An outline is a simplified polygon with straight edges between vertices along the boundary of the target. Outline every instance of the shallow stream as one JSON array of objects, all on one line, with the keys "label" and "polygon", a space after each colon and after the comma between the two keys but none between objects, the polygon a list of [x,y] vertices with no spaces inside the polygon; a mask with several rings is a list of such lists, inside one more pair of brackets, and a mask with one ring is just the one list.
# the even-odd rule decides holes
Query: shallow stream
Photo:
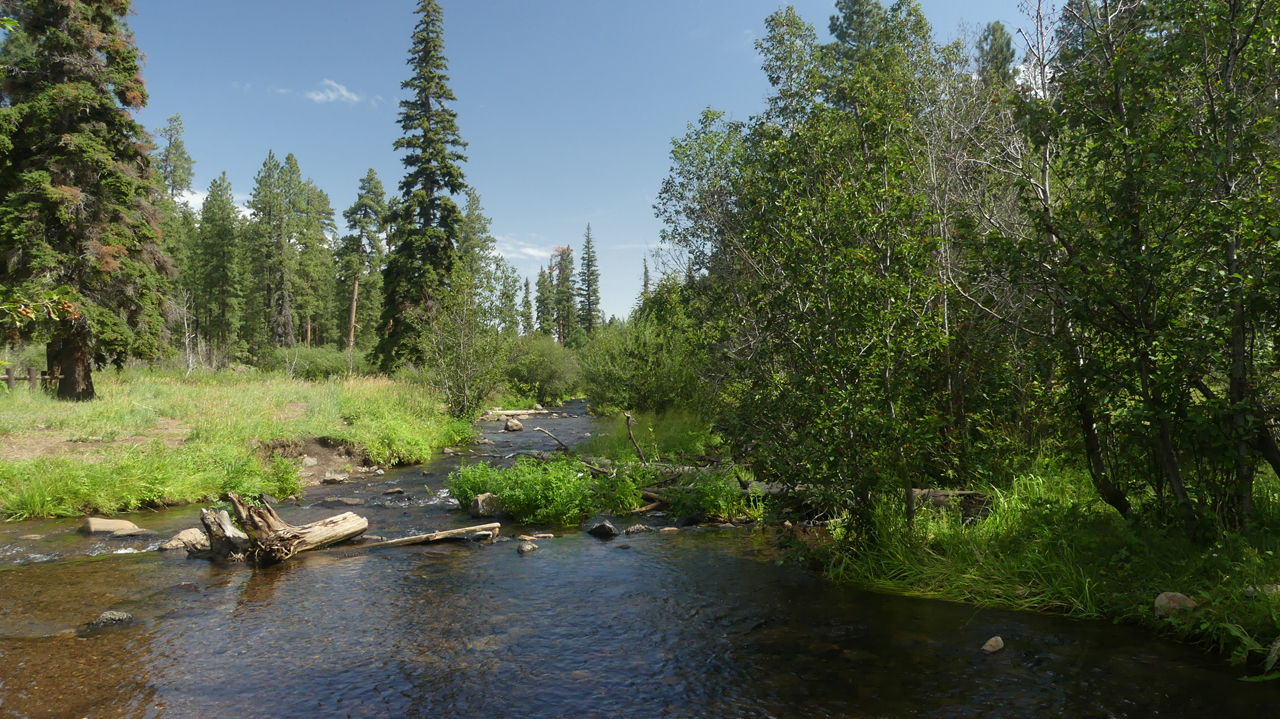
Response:
[{"label": "shallow stream", "polygon": [[[304,554],[280,566],[259,570],[186,559],[182,552],[147,551],[152,544],[83,538],[73,532],[79,521],[43,521],[0,524],[0,616],[0,717],[274,717],[1254,717],[1274,715],[1280,704],[1280,686],[1237,682],[1242,672],[1191,648],[1160,640],[1141,629],[875,594],[830,582],[778,558],[758,531],[733,529],[638,535],[604,542],[574,531],[540,542],[538,552],[520,557],[513,542],[378,549],[340,548]],[[425,469],[409,468],[340,486],[311,488],[300,506],[280,505],[283,518],[298,524],[348,509],[370,517],[369,533],[389,537],[472,524],[440,491],[459,458],[445,457]],[[488,424],[489,444],[473,448],[498,460],[519,448],[551,449],[554,442],[540,433],[507,434]],[[195,507],[128,516],[165,537],[197,522]],[[122,629],[87,636],[79,630],[106,609],[129,612],[136,620]],[[528,420],[572,442],[591,430],[589,418]],[[997,633],[1007,648],[989,657],[979,647]],[[350,508],[336,498],[362,500]],[[407,494],[384,496],[394,486]]]}]

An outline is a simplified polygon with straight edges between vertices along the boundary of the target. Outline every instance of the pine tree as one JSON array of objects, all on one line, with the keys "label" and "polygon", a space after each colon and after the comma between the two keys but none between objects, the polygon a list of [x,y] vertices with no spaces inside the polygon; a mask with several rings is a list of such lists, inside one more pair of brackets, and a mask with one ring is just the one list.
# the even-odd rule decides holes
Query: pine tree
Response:
[{"label": "pine tree", "polygon": [[527,277],[524,281],[523,295],[519,317],[522,334],[526,336],[532,335],[536,330],[534,324],[533,306],[531,300],[530,283]]},{"label": "pine tree", "polygon": [[536,292],[535,303],[537,314],[537,323],[538,331],[545,335],[555,335],[554,287],[551,278],[551,268],[539,268],[539,273],[535,284]]},{"label": "pine tree", "polygon": [[466,200],[458,226],[456,245],[456,256],[492,253],[494,251],[496,243],[490,232],[491,219],[484,215],[480,195],[471,187],[465,189]]},{"label": "pine tree", "polygon": [[200,221],[191,262],[183,272],[193,278],[196,319],[203,333],[228,359],[242,350],[239,336],[244,302],[243,295],[244,267],[246,262],[238,234],[238,213],[234,202],[231,185],[224,172],[211,183],[200,212]]},{"label": "pine tree", "polygon": [[164,184],[165,190],[170,200],[176,202],[182,194],[191,190],[194,173],[194,161],[188,153],[183,139],[184,129],[180,114],[173,114],[156,134],[166,142],[154,153],[153,164]]},{"label": "pine tree", "polygon": [[576,280],[572,247],[557,247],[551,258],[551,277],[553,285],[553,308],[556,337],[561,345],[566,344],[579,325],[578,319]]},{"label": "pine tree", "polygon": [[[297,214],[292,239],[298,254],[297,274],[294,290],[295,326],[303,329],[302,337],[308,347],[328,343],[337,339],[334,307],[336,287],[334,281],[333,238],[336,234],[334,215],[328,195],[309,179],[300,186],[298,196],[293,199]],[[296,167],[296,162],[290,154],[289,159]]]},{"label": "pine tree", "polygon": [[385,369],[395,364],[411,352],[412,343],[404,341],[411,335],[416,317],[427,311],[441,291],[452,264],[461,213],[451,197],[467,188],[459,164],[465,160],[455,112],[445,104],[457,100],[448,85],[443,38],[443,15],[437,0],[420,0],[416,13],[421,17],[412,36],[410,65],[414,75],[400,86],[412,92],[411,97],[400,102],[400,125],[404,135],[393,144],[396,149],[407,151],[403,159],[407,172],[400,184],[401,200],[391,220],[394,228],[393,244],[384,273],[384,336],[377,349]]},{"label": "pine tree", "polygon": [[271,347],[291,347],[295,340],[293,297],[297,260],[292,235],[296,221],[295,197],[302,182],[295,163],[282,165],[270,151],[257,176],[249,205],[252,215],[250,230],[250,256],[254,259],[250,264],[254,271],[254,325],[249,335],[250,351],[259,357]]},{"label": "pine tree", "polygon": [[646,298],[649,296],[651,287],[651,280],[647,257],[643,259],[642,297],[642,298]]},{"label": "pine tree", "polygon": [[585,233],[582,254],[582,262],[579,274],[580,282],[579,323],[583,330],[589,334],[595,330],[600,321],[599,270],[590,225],[588,225]]},{"label": "pine tree", "polygon": [[147,95],[140,71],[140,54],[123,19],[130,12],[129,0],[63,0],[59,2],[5,3],[6,12],[17,21],[17,29],[6,34],[0,68],[0,239],[0,287],[19,296],[38,296],[64,285],[73,289],[78,310],[55,323],[49,361],[62,369],[58,397],[83,401],[95,397],[90,365],[95,361],[121,364],[129,357],[153,358],[163,351],[165,281],[175,273],[151,222],[153,189],[146,133],[132,114],[146,105]]},{"label": "pine tree", "polygon": [[985,27],[978,41],[978,52],[979,76],[987,85],[1011,87],[1015,76],[1013,65],[1015,57],[1011,36],[1001,22],[993,21]]},{"label": "pine tree", "polygon": [[[381,271],[386,252],[383,238],[386,228],[388,209],[384,188],[375,171],[371,167],[359,184],[357,200],[342,214],[352,234],[342,238],[337,257],[340,275],[339,285],[347,299],[347,347],[349,351],[355,349],[357,342],[357,327],[363,336],[370,336],[375,327],[381,306]],[[362,286],[365,292],[364,300],[359,299]]]}]

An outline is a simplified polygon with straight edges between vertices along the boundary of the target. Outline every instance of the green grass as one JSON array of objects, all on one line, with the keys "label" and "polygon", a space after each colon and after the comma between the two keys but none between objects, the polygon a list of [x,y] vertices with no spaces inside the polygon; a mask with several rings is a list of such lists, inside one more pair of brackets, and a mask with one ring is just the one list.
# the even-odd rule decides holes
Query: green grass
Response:
[{"label": "green grass", "polygon": [[563,456],[549,462],[540,463],[529,458],[520,458],[511,468],[499,469],[483,463],[465,465],[450,476],[450,490],[462,505],[467,506],[474,496],[487,492],[496,495],[502,507],[520,522],[566,526],[576,524],[592,514],[596,507],[597,486],[588,470],[572,457]]},{"label": "green grass", "polygon": [[384,465],[421,462],[441,448],[471,436],[471,426],[443,415],[433,392],[415,383],[375,378],[307,382],[253,372],[204,372],[187,376],[153,370],[127,370],[121,373],[103,372],[94,377],[99,399],[85,403],[68,403],[22,390],[0,397],[0,436],[20,444],[22,438],[52,433],[72,439],[117,440],[153,430],[162,419],[175,420],[190,430],[187,442],[173,449],[157,438],[134,446],[108,446],[90,450],[71,445],[77,453],[89,451],[89,457],[0,461],[0,513],[11,519],[129,510],[163,501],[196,501],[220,497],[230,490],[248,494],[266,491],[281,497],[299,491],[296,468],[292,463],[264,462],[257,447],[273,441],[326,437],[364,447],[371,462]]},{"label": "green grass", "polygon": [[[1280,583],[1280,538],[1265,524],[1247,536],[1231,535],[1205,546],[1191,541],[1182,532],[1129,522],[1098,500],[1087,478],[1074,471],[1048,468],[1019,478],[1007,489],[988,489],[995,501],[989,518],[965,525],[958,512],[921,511],[908,531],[898,497],[885,497],[875,509],[873,536],[859,536],[839,523],[833,526],[834,550],[829,556],[829,571],[835,577],[889,592],[953,600],[977,605],[1146,624],[1191,640],[1232,651],[1240,658],[1250,652],[1280,647],[1280,595],[1248,594],[1245,588]],[[1200,604],[1194,612],[1167,618],[1157,618],[1152,607],[1156,595],[1168,591],[1182,592]],[[1258,488],[1260,517],[1280,500],[1280,485],[1272,476]]]},{"label": "green grass", "polygon": [[[709,423],[690,413],[673,410],[661,414],[647,413],[632,413],[636,423],[631,429],[647,461],[679,461],[686,456],[714,454],[721,450],[722,441],[711,431]],[[583,455],[601,456],[620,461],[634,461],[638,459],[627,430],[626,419],[622,414],[615,414],[601,421],[590,440],[577,448]]]}]

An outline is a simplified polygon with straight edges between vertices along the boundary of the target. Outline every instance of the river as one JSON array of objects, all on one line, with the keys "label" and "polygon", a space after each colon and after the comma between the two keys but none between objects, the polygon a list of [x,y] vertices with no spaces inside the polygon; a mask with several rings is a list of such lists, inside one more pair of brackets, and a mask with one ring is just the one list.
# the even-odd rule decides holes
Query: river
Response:
[{"label": "river", "polygon": [[[1141,629],[877,594],[830,582],[780,558],[760,531],[728,528],[640,535],[604,542],[572,530],[539,542],[539,551],[521,557],[514,542],[377,549],[340,548],[304,554],[282,565],[258,570],[185,559],[184,553],[147,551],[153,544],[88,539],[74,533],[76,521],[5,523],[0,533],[0,652],[0,717],[181,717],[185,718],[448,717],[1248,717],[1271,716],[1280,705],[1280,685],[1239,683],[1242,670]],[[458,458],[443,458],[427,468],[405,468],[347,486],[312,488],[300,506],[280,505],[285,520],[300,523],[335,513],[333,497],[361,498],[371,533],[389,537],[471,523],[442,492]],[[195,507],[130,515],[129,519],[167,535],[194,523]],[[495,454],[553,443],[540,433],[497,434],[486,424],[490,444],[475,450]],[[122,629],[86,635],[79,630],[106,609],[129,612],[136,620]],[[572,442],[591,430],[588,418],[531,421]],[[988,657],[979,648],[992,635],[1002,635],[1007,648]],[[390,486],[405,489],[404,496],[383,497]]]}]

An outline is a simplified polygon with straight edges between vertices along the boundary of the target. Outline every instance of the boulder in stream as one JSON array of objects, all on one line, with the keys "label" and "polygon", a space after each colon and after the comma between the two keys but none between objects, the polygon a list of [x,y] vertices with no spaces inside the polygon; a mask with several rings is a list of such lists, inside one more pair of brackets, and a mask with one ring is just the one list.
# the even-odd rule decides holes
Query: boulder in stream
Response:
[{"label": "boulder in stream", "polygon": [[80,533],[92,535],[106,534],[110,534],[114,535],[118,532],[126,532],[140,529],[136,524],[126,520],[117,520],[94,517],[90,517],[77,529]]},{"label": "boulder in stream", "polygon": [[207,534],[200,528],[187,528],[179,533],[158,548],[162,551],[185,549],[189,551],[199,551],[208,550],[210,546]]},{"label": "boulder in stream", "polygon": [[987,654],[993,654],[1002,650],[1005,645],[1002,638],[998,635],[992,637],[983,644],[982,651]]},{"label": "boulder in stream", "polygon": [[517,552],[522,555],[532,553],[538,549],[537,545],[530,542],[522,542],[517,548]]},{"label": "boulder in stream", "polygon": [[1164,592],[1157,596],[1154,602],[1154,610],[1157,615],[1163,617],[1171,616],[1173,614],[1193,609],[1198,606],[1197,603],[1188,597],[1178,592]]},{"label": "boulder in stream", "polygon": [[133,622],[134,618],[132,615],[126,612],[110,610],[101,614],[86,625],[85,630],[87,632],[101,631],[107,629],[119,628],[127,625]]},{"label": "boulder in stream", "polygon": [[515,418],[509,418],[504,427],[505,431],[514,432],[523,431],[523,424]]},{"label": "boulder in stream", "polygon": [[350,477],[349,473],[334,470],[330,470],[325,473],[322,484],[341,484],[347,482]]},{"label": "boulder in stream", "polygon": [[619,530],[607,519],[601,519],[589,524],[586,529],[587,533],[599,539],[612,539],[620,534]]},{"label": "boulder in stream", "polygon": [[474,518],[494,517],[498,515],[500,509],[497,497],[491,493],[483,493],[474,496],[471,501],[469,509],[470,516]]},{"label": "boulder in stream", "polygon": [[647,533],[651,533],[655,531],[654,528],[644,524],[636,524],[629,527],[624,532],[629,535]]}]

